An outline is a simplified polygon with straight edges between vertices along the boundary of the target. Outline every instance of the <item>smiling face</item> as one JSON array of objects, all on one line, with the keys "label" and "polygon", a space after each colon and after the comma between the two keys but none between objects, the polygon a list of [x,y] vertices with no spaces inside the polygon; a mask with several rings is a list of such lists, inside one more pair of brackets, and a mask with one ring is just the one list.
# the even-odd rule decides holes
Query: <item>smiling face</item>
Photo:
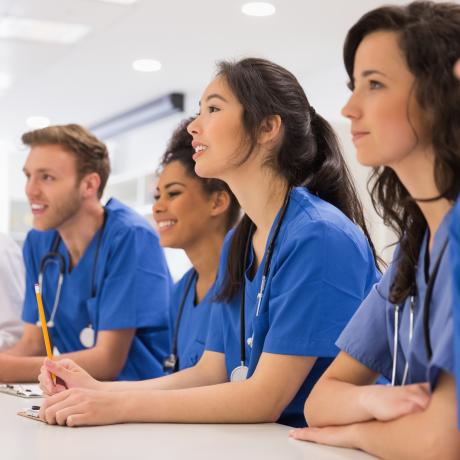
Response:
[{"label": "smiling face", "polygon": [[414,94],[414,77],[409,70],[397,40],[398,36],[395,32],[379,31],[368,35],[362,40],[355,54],[353,82],[352,81],[353,93],[341,113],[351,120],[352,139],[357,150],[358,159],[362,164],[375,167],[380,166],[389,166],[393,168],[430,147],[423,124],[420,110]]},{"label": "smiling face", "polygon": [[76,167],[76,160],[73,155],[58,145],[38,145],[32,147],[23,169],[26,177],[26,186],[25,191],[30,204],[33,216],[33,227],[39,230],[59,229],[77,215],[82,205],[82,198],[79,188],[79,182]]},{"label": "smiling face", "polygon": [[166,247],[187,249],[213,231],[214,220],[212,216],[213,201],[212,196],[208,196],[204,191],[200,181],[188,175],[184,166],[178,161],[173,161],[165,166],[159,178],[156,191],[155,202],[153,206],[153,214],[159,233],[161,246]]},{"label": "smiling face", "polygon": [[195,150],[194,159],[196,163],[195,170],[198,176],[209,178],[216,178],[224,180],[237,167],[244,150],[246,136],[242,122],[243,112],[242,106],[230,89],[224,78],[218,76],[207,87],[201,99],[199,115],[190,124],[187,129],[193,137],[192,145]]}]

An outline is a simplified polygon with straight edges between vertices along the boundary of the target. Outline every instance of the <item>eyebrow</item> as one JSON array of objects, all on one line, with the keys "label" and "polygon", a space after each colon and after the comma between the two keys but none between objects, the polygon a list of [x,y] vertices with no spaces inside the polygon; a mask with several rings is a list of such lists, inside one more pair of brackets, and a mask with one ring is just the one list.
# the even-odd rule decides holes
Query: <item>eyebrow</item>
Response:
[{"label": "eyebrow", "polygon": [[[214,93],[206,97],[205,101],[207,102],[211,99],[216,98],[222,100],[224,102],[228,103],[228,100],[227,100],[222,96],[220,94]],[[199,103],[200,107],[201,105],[201,100]]]},{"label": "eyebrow", "polygon": [[362,72],[361,75],[363,77],[368,77],[372,75],[373,74],[378,74],[383,76],[388,77],[386,74],[380,71],[374,69],[370,69]]},{"label": "eyebrow", "polygon": [[[177,185],[181,186],[186,187],[184,183],[178,182],[169,182],[171,183],[167,183],[164,187],[166,189],[167,189],[172,186]],[[157,185],[156,190],[159,190],[159,188]]]},{"label": "eyebrow", "polygon": [[[40,168],[35,171],[39,173],[49,172],[53,172],[53,170],[48,168]],[[28,169],[24,166],[22,169],[23,172],[26,173],[28,172]]]}]

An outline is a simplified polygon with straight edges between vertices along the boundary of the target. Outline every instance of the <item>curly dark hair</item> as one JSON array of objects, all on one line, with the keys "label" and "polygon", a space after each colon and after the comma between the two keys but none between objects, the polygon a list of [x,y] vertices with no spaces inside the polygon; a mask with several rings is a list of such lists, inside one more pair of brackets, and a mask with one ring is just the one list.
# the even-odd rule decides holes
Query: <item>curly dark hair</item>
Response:
[{"label": "curly dark hair", "polygon": [[226,183],[218,179],[202,178],[195,173],[195,162],[193,159],[194,150],[191,144],[193,139],[187,130],[187,126],[195,119],[192,117],[182,121],[173,133],[170,139],[165,152],[160,161],[158,172],[173,161],[179,161],[184,167],[187,175],[200,183],[205,194],[210,195],[214,192],[220,191],[224,191],[230,196],[230,205],[226,212],[227,218],[227,230],[230,230],[238,221],[240,213],[240,206],[235,196]]},{"label": "curly dark hair", "polygon": [[[453,202],[460,192],[460,129],[459,122],[460,92],[459,85],[453,74],[453,67],[460,54],[460,5],[452,3],[438,3],[426,1],[416,1],[404,6],[386,6],[372,10],[360,18],[347,34],[343,54],[346,71],[353,82],[354,59],[357,49],[364,38],[371,33],[379,31],[388,31],[397,33],[399,46],[405,58],[409,70],[415,78],[414,95],[425,116],[425,121],[431,133],[431,140],[435,154],[434,178],[440,195],[432,199],[445,198]],[[427,223],[416,201],[409,193],[392,169],[388,167],[375,167],[368,183],[374,207],[385,223],[395,229],[400,245],[400,250],[395,277],[392,283],[389,298],[392,303],[401,303],[410,294],[415,284],[415,269],[418,259],[422,241],[427,228]]]}]

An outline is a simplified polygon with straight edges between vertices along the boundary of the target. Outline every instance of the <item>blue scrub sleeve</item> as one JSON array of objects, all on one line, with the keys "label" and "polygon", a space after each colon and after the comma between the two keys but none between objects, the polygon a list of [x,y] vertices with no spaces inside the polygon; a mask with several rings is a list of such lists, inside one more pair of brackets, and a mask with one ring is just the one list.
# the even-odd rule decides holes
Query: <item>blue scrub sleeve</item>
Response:
[{"label": "blue scrub sleeve", "polygon": [[96,308],[96,299],[99,304],[99,317],[98,326],[99,330],[111,330],[116,329],[149,327],[153,324],[162,324],[166,323],[170,292],[169,281],[169,274],[156,235],[146,229],[139,227],[134,227],[120,236],[111,246],[111,252],[107,260],[105,279],[102,284],[100,298],[88,300],[88,307],[90,311]]},{"label": "blue scrub sleeve", "polygon": [[230,308],[230,306],[226,304],[216,303],[211,304],[211,315],[209,323],[206,341],[205,350],[217,352],[221,353],[225,353],[224,340],[223,313],[223,308]]},{"label": "blue scrub sleeve", "polygon": [[[288,228],[281,245],[272,269],[274,273],[268,293],[269,328],[263,348],[264,352],[281,354],[323,357],[335,357],[338,352],[335,342],[368,291],[372,283],[378,275],[366,244],[359,245],[350,235],[332,223],[315,221],[308,225]],[[267,311],[266,305],[262,310]]]},{"label": "blue scrub sleeve", "polygon": [[460,197],[454,207],[450,229],[449,254],[453,272],[453,308],[454,330],[454,343],[455,365],[455,376],[457,391],[458,421],[458,427],[460,431]]},{"label": "blue scrub sleeve", "polygon": [[387,376],[391,376],[392,369],[391,354],[388,343],[388,336],[386,316],[386,308],[387,298],[391,281],[393,277],[391,268],[389,268],[384,275],[379,283],[374,286],[338,339],[336,345],[343,351],[370,369],[380,374]]},{"label": "blue scrub sleeve", "polygon": [[26,275],[25,296],[23,304],[22,319],[24,322],[35,324],[38,320],[38,309],[35,295],[34,286],[38,281],[38,273],[34,266],[39,264],[34,264],[32,259],[33,255],[31,249],[32,242],[31,244],[29,236],[24,243],[23,250],[23,256],[25,267]]}]

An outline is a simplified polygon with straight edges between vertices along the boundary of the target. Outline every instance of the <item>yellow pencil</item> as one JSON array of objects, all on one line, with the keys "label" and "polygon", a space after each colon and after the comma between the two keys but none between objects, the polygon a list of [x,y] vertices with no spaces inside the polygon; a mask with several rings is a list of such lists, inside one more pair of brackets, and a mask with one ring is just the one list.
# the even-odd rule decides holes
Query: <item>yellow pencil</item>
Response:
[{"label": "yellow pencil", "polygon": [[[39,312],[39,316],[43,334],[47,356],[50,361],[53,357],[52,350],[48,332],[47,324],[44,309],[39,285],[35,283],[35,291],[37,302]],[[51,374],[54,383],[56,383],[56,376],[53,374]]]}]

